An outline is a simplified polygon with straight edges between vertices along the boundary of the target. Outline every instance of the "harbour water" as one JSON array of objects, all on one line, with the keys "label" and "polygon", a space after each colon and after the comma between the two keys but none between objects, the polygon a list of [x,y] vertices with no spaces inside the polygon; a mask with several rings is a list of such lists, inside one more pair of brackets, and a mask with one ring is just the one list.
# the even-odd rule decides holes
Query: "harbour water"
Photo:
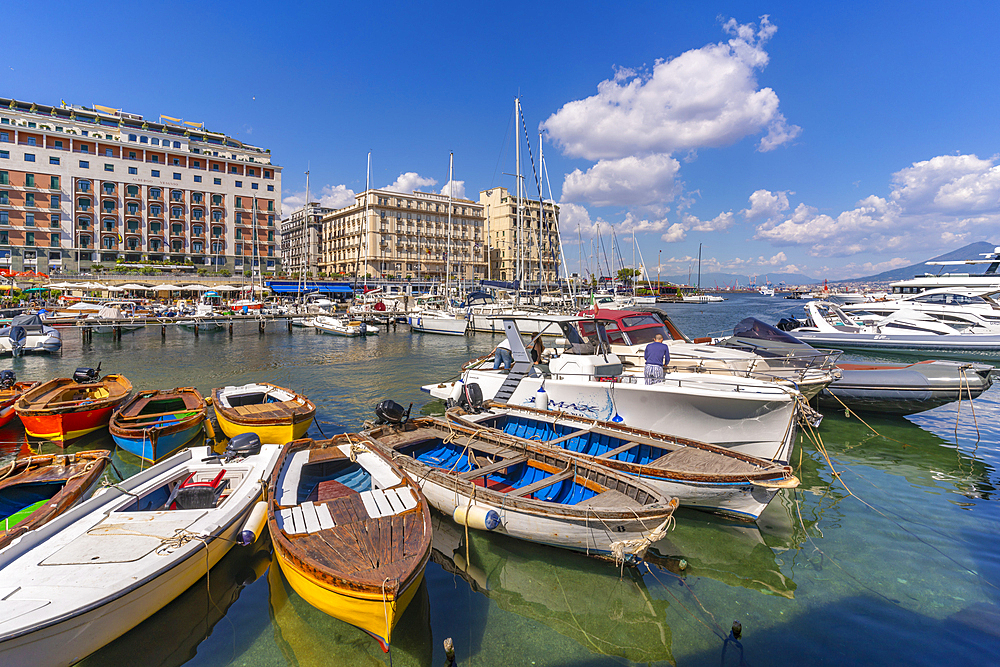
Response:
[{"label": "harbour water", "polygon": [[[626,570],[576,554],[530,545],[460,527],[436,514],[435,552],[423,585],[394,633],[392,665],[443,665],[442,639],[453,637],[460,665],[766,665],[995,664],[1000,644],[1000,508],[996,488],[1000,479],[1000,388],[995,387],[973,403],[953,404],[906,419],[865,416],[866,425],[839,412],[827,413],[820,430],[821,447],[802,438],[792,458],[802,485],[777,497],[756,525],[732,522],[695,512],[679,511],[675,528],[646,565]],[[452,337],[410,333],[405,326],[364,339],[343,339],[300,328],[290,334],[276,326],[262,335],[249,323],[233,333],[194,334],[172,327],[162,339],[159,328],[82,343],[77,332],[66,331],[62,356],[3,361],[23,380],[67,376],[77,367],[102,365],[102,372],[124,373],[137,388],[196,387],[206,394],[217,386],[264,380],[308,394],[319,408],[312,437],[359,429],[378,401],[387,397],[429,411],[436,407],[418,387],[456,374],[461,364],[490,350],[498,340],[488,335]],[[312,608],[292,592],[270,560],[266,542],[255,549],[235,548],[208,576],[159,613],[85,661],[86,665],[370,665],[389,664],[390,659],[369,636]],[[663,306],[682,330],[694,336],[725,333],[748,314],[772,323],[798,309],[803,302],[738,294],[725,303]],[[16,424],[0,431],[6,455],[24,447],[23,431]],[[125,475],[138,470],[140,460],[118,452],[114,464]],[[114,448],[109,436],[87,438],[73,448]],[[728,636],[734,619],[743,624],[740,640]]]}]

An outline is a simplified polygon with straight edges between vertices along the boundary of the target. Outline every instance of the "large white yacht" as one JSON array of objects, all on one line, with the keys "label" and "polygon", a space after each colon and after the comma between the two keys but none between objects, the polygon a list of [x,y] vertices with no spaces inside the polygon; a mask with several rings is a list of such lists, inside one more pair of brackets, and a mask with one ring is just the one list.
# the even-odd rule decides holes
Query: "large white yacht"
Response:
[{"label": "large white yacht", "polygon": [[907,280],[891,283],[891,292],[897,295],[918,293],[932,289],[945,288],[1000,289],[1000,276],[997,272],[1000,267],[1000,247],[996,247],[992,253],[981,253],[981,259],[942,261],[931,261],[925,263],[934,266],[962,266],[984,264],[988,264],[986,271],[981,274],[957,273],[923,274]]},{"label": "large white yacht", "polygon": [[976,328],[985,330],[996,329],[1000,332],[1000,302],[996,301],[1000,293],[1000,288],[971,289],[970,288],[934,288],[915,294],[898,295],[896,299],[843,306],[843,310],[858,319],[865,320],[867,316],[882,318],[906,312],[915,312],[923,314],[962,330]]}]

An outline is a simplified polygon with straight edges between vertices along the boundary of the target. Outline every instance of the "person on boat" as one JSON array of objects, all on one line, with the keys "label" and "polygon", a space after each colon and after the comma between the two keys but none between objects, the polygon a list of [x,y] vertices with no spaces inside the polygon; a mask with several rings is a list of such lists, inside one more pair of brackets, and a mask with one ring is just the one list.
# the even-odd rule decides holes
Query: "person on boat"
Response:
[{"label": "person on boat", "polygon": [[664,368],[670,357],[669,348],[663,341],[663,335],[658,333],[654,337],[654,341],[647,345],[644,352],[645,364],[644,372],[645,382],[648,385],[655,384],[663,381],[664,377]]},{"label": "person on boat", "polygon": [[531,348],[530,353],[533,364],[537,365],[543,363],[542,356],[544,349],[544,345],[540,335],[534,339]]},{"label": "person on boat", "polygon": [[494,370],[499,369],[502,365],[505,370],[509,370],[513,363],[513,359],[509,341],[505,338],[496,348],[494,354]]}]

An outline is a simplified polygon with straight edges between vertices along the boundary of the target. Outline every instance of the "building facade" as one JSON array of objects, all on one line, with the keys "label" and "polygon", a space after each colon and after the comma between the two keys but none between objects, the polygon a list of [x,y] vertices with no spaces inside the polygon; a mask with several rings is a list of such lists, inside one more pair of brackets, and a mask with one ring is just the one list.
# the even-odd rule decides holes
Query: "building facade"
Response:
[{"label": "building facade", "polygon": [[280,219],[281,168],[271,163],[270,152],[174,118],[166,123],[147,122],[140,116],[102,107],[49,106],[0,98],[0,267],[49,273],[88,271],[97,264],[143,266],[150,262],[237,273],[275,270],[281,264],[276,221]]},{"label": "building facade", "polygon": [[289,218],[281,222],[280,235],[281,263],[287,272],[300,272],[305,265],[307,273],[318,274],[320,259],[320,239],[322,232],[322,217],[333,212],[332,208],[320,206],[319,202],[310,202],[292,212]]},{"label": "building facade", "polygon": [[[393,280],[445,280],[449,256],[449,197],[442,195],[417,192],[405,194],[382,190],[369,190],[357,195],[354,204],[334,211],[323,217],[319,271],[328,275],[341,275]],[[486,277],[485,221],[482,205],[467,199],[453,199],[451,205],[450,263],[452,279],[478,280]]]},{"label": "building facade", "polygon": [[523,280],[532,283],[555,283],[558,278],[561,261],[557,222],[559,209],[555,202],[547,201],[540,206],[538,201],[525,198],[520,199],[521,217],[519,224],[517,197],[511,195],[506,188],[498,187],[480,191],[479,203],[483,206],[486,217],[486,231],[489,244],[489,275],[491,279],[504,281]]}]

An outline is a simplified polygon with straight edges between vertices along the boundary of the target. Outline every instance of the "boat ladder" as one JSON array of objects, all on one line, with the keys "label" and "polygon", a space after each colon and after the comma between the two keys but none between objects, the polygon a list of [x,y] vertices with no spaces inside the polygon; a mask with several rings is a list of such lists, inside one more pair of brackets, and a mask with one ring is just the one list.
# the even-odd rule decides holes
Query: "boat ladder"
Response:
[{"label": "boat ladder", "polygon": [[531,361],[515,361],[503,383],[492,400],[501,404],[506,404],[521,382],[533,365]]}]

